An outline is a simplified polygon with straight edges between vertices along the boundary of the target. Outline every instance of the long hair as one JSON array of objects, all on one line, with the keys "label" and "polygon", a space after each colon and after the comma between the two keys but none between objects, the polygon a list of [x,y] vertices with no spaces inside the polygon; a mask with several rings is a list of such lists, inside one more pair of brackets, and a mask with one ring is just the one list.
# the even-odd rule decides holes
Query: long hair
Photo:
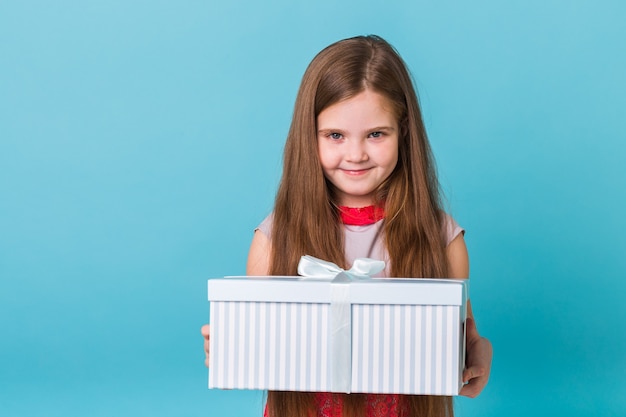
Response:
[{"label": "long hair", "polygon": [[[319,158],[317,140],[317,116],[329,106],[355,96],[367,89],[382,95],[390,102],[399,126],[398,162],[392,174],[381,184],[376,194],[376,204],[384,204],[386,214],[383,229],[383,236],[390,262],[390,275],[394,277],[445,277],[448,271],[443,232],[443,214],[435,164],[425,130],[417,97],[411,77],[403,60],[391,45],[378,36],[359,36],[334,43],[323,50],[313,59],[305,72],[297,95],[292,122],[285,145],[283,171],[275,203],[271,242],[270,275],[296,275],[299,258],[305,253],[347,267],[344,252],[344,240],[339,217],[338,205],[332,184],[325,179]],[[269,392],[268,397],[269,417],[295,416],[308,417],[314,409],[311,395],[306,393],[283,393]],[[421,410],[429,409],[429,416],[452,416],[451,398],[408,396],[410,416],[423,415]],[[359,415],[358,410],[364,407],[363,395],[349,395],[344,398],[346,414]]]}]

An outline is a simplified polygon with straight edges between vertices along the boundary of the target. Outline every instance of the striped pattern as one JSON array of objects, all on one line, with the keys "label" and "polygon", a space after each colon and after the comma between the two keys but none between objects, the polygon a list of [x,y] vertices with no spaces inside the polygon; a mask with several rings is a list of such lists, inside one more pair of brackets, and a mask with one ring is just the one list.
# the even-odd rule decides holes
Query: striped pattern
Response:
[{"label": "striped pattern", "polygon": [[[331,391],[331,378],[329,353],[329,318],[330,304],[262,302],[211,301],[211,323],[209,388],[286,390],[301,391]],[[354,304],[352,308],[352,385],[351,392],[445,395],[457,395],[461,385],[464,343],[461,310],[458,306],[388,305]]]},{"label": "striped pattern", "polygon": [[211,302],[211,322],[209,388],[325,391],[329,391],[328,328],[330,304],[255,302]]},{"label": "striped pattern", "polygon": [[463,340],[460,325],[460,308],[456,306],[375,305],[353,305],[352,381],[351,392],[444,395],[457,395],[460,387],[460,376],[461,368],[460,354]]}]

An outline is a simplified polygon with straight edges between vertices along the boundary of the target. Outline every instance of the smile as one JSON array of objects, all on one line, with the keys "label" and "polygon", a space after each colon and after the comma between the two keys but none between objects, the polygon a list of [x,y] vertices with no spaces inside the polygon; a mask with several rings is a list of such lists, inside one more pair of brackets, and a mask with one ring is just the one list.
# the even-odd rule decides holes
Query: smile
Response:
[{"label": "smile", "polygon": [[350,176],[358,176],[366,174],[372,168],[365,168],[367,169],[352,170],[342,169],[341,171]]}]

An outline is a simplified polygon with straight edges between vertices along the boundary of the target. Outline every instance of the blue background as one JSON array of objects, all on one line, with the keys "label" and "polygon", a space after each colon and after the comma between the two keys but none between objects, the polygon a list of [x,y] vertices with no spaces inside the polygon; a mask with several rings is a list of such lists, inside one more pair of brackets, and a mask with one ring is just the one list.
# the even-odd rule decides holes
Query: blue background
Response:
[{"label": "blue background", "polygon": [[626,411],[626,306],[625,170],[626,142],[626,4],[620,1],[366,1],[73,1],[1,1],[0,5],[0,416],[219,416],[260,416],[263,393],[207,390],[200,326],[207,321],[206,278],[242,274],[253,229],[270,210],[281,168],[281,155],[298,84],[306,65],[319,50],[337,40],[359,34],[378,33],[397,47],[414,74],[451,213],[464,226],[471,257],[473,304],[481,332],[492,340],[495,352],[491,382],[479,398],[457,400],[458,416],[618,416]]}]

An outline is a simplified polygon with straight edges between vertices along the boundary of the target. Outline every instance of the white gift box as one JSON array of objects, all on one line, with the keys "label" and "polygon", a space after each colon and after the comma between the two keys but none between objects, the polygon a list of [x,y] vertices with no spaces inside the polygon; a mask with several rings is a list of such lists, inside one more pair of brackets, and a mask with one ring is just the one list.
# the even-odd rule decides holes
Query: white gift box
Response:
[{"label": "white gift box", "polygon": [[209,280],[208,287],[210,306],[210,347],[209,388],[368,393],[388,393],[426,395],[459,395],[465,359],[465,322],[467,309],[468,289],[466,280],[432,279],[374,279],[348,280],[340,274],[334,279],[314,279],[299,277],[229,277]]}]

